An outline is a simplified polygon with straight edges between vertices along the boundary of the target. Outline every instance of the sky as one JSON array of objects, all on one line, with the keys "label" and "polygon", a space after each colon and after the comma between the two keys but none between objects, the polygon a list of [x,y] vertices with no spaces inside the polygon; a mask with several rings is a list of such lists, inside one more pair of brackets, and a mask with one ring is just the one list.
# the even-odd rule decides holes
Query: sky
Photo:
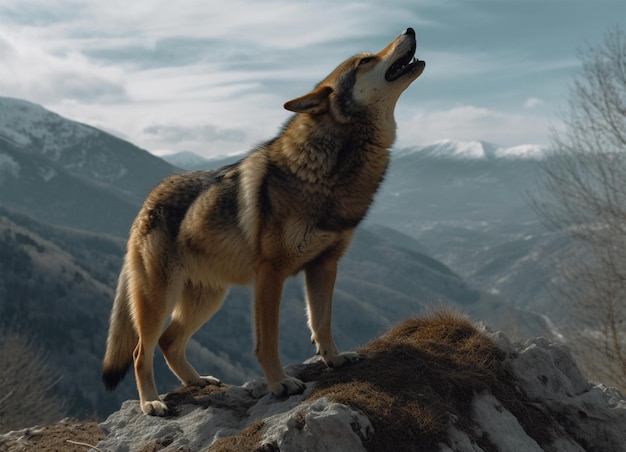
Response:
[{"label": "sky", "polygon": [[505,146],[549,143],[550,131],[559,128],[567,103],[568,90],[580,68],[578,52],[600,44],[607,29],[626,22],[625,0],[387,0],[383,1],[191,0],[0,0],[0,95],[28,100],[69,118],[105,130],[158,155],[188,150],[210,158],[243,152],[276,135],[290,114],[282,108],[283,102],[306,93],[342,61],[359,52],[377,52],[409,26],[415,28],[418,41],[417,57],[426,61],[426,72],[405,91],[396,107],[397,134],[396,147],[424,145],[441,139],[486,141]]}]

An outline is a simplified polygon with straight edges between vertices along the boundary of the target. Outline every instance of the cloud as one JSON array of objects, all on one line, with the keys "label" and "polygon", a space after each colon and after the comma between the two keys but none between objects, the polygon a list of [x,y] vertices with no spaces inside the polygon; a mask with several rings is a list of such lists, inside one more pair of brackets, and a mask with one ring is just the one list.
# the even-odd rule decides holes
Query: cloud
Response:
[{"label": "cloud", "polygon": [[[230,0],[178,0],[97,1],[0,0],[0,95],[25,98],[68,117],[111,131],[151,151],[178,151],[184,148],[206,154],[242,151],[274,135],[288,114],[280,108],[285,100],[304,94],[346,57],[360,51],[377,51],[409,25],[417,29],[419,58],[427,60],[426,74],[402,98],[396,115],[400,124],[398,143],[425,142],[443,138],[487,139],[505,144],[544,142],[550,111],[558,103],[576,62],[575,47],[598,31],[602,20],[590,21],[590,14],[614,18],[614,7],[601,8],[581,1],[566,12],[572,20],[563,22],[563,9],[546,5],[537,19],[535,1],[496,8],[488,1],[395,0],[391,5],[380,1],[342,2],[327,0],[313,2]],[[535,28],[529,36],[526,19],[532,19]]]},{"label": "cloud", "polygon": [[[27,35],[51,38],[45,45],[49,49],[56,45],[67,45],[70,40],[82,50],[138,47],[149,48],[164,39],[204,39],[221,41],[237,45],[282,49],[296,49],[326,43],[342,43],[354,38],[366,40],[378,34],[388,35],[392,24],[398,24],[393,33],[398,33],[409,24],[413,26],[429,22],[415,14],[415,5],[407,1],[396,2],[393,8],[382,7],[376,2],[347,3],[324,0],[315,3],[280,0],[255,1],[233,0],[226,2],[211,0],[180,0],[174,3],[168,0],[134,1],[111,0],[106,2],[88,2],[72,0],[52,5],[46,0],[22,0],[18,2],[0,2],[0,23],[21,26]],[[424,1],[420,3],[429,3],[433,0]]]},{"label": "cloud", "polygon": [[208,157],[241,153],[248,150],[249,142],[248,134],[245,128],[224,128],[211,124],[190,125],[176,124],[152,124],[145,127],[140,133],[135,136],[143,146],[160,155],[183,150],[191,151],[203,156]]},{"label": "cloud", "polygon": [[524,102],[523,107],[526,109],[532,109],[543,104],[544,103],[542,100],[535,97],[530,97]]},{"label": "cloud", "polygon": [[0,58],[3,62],[0,66],[0,95],[36,100],[41,103],[52,102],[63,99],[85,102],[94,102],[109,103],[127,99],[122,72],[114,68],[104,68],[92,63],[79,53],[72,52],[62,55],[54,55],[47,53],[37,46],[9,35],[0,33]]}]

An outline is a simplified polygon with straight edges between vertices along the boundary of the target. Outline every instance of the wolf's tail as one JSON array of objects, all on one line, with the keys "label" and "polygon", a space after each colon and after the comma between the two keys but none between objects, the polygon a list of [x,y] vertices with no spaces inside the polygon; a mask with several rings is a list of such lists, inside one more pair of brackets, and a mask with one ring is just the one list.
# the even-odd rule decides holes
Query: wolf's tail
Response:
[{"label": "wolf's tail", "polygon": [[138,342],[138,336],[132,320],[130,309],[128,265],[125,261],[121,271],[109,323],[109,328],[102,368],[102,378],[105,388],[110,391],[116,388],[126,374],[133,361],[133,352]]}]

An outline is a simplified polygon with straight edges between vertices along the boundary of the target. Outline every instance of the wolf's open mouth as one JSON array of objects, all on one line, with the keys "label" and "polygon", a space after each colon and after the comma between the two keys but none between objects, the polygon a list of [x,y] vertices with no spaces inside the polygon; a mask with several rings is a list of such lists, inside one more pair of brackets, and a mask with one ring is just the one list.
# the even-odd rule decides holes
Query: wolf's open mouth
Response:
[{"label": "wolf's open mouth", "polygon": [[394,62],[385,74],[385,79],[390,82],[396,80],[403,75],[413,71],[417,68],[425,66],[425,62],[415,58],[416,44],[412,43],[410,50],[404,55]]}]

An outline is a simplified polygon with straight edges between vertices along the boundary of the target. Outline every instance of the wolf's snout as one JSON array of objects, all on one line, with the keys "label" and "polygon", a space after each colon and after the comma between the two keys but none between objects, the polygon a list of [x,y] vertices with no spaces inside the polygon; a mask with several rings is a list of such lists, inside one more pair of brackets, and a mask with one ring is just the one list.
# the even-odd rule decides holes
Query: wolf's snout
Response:
[{"label": "wolf's snout", "polygon": [[416,45],[416,35],[414,29],[409,27],[404,32],[401,36],[392,42],[394,46],[392,55],[396,55],[400,52],[403,52],[391,65],[385,73],[385,80],[388,82],[393,82],[405,75],[413,77],[411,81],[419,76],[424,69],[425,63],[415,57]]}]

